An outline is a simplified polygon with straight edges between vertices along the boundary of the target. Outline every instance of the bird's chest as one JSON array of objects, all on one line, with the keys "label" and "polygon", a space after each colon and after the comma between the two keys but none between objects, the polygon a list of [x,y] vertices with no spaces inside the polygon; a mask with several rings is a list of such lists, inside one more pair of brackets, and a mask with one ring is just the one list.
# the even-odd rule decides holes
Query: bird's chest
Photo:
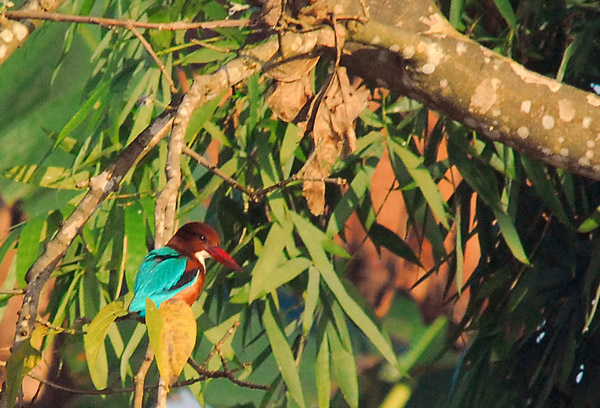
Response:
[{"label": "bird's chest", "polygon": [[195,302],[199,296],[202,290],[204,284],[205,278],[205,274],[204,267],[198,262],[194,260],[188,260],[186,267],[186,271],[184,272],[184,276],[193,274],[194,276],[193,281],[191,285],[187,286],[175,294],[172,298],[180,299],[191,305]]}]

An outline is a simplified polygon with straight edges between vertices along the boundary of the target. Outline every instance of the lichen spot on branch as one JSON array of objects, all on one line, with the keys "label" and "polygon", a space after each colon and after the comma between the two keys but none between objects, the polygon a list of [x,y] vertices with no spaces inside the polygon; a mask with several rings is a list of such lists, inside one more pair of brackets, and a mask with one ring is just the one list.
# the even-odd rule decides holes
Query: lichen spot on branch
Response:
[{"label": "lichen spot on branch", "polygon": [[569,122],[574,119],[575,114],[575,110],[571,101],[567,99],[562,99],[558,101],[559,114],[559,118],[563,121],[565,122]]},{"label": "lichen spot on branch", "polygon": [[471,98],[468,111],[476,113],[484,114],[492,108],[498,99],[497,91],[501,81],[497,78],[489,78],[482,81],[476,88]]}]

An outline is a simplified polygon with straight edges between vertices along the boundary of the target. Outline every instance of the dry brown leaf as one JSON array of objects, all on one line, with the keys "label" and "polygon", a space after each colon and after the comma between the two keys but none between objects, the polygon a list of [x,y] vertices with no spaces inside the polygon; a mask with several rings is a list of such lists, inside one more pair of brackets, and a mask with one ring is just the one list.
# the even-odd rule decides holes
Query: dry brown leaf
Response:
[{"label": "dry brown leaf", "polygon": [[263,20],[269,27],[275,27],[278,22],[280,17],[282,13],[282,8],[283,0],[266,0],[262,2],[262,7],[261,11],[256,19],[258,21]]},{"label": "dry brown leaf", "polygon": [[[313,134],[316,156],[314,161],[307,166],[303,175],[304,178],[328,178],[331,167],[339,157],[345,157],[355,149],[356,139],[354,128],[354,121],[366,106],[369,93],[365,88],[355,89],[350,83],[345,69],[340,67],[337,71],[337,75],[323,99],[316,115],[313,130]],[[323,213],[325,204],[324,196],[325,188],[324,182],[318,181],[304,181],[303,186],[303,194],[306,199],[312,214],[319,215]]]},{"label": "dry brown leaf", "polygon": [[309,76],[305,76],[294,82],[280,82],[276,81],[272,86],[267,96],[266,100],[273,112],[282,120],[288,122],[294,121],[298,114],[313,95],[313,90]]}]

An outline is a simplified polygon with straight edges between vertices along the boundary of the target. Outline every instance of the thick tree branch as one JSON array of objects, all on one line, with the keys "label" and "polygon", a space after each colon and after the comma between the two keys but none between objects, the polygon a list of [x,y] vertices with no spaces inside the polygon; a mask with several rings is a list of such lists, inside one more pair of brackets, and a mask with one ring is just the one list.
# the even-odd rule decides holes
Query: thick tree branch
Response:
[{"label": "thick tree branch", "polygon": [[600,97],[561,83],[528,70],[516,62],[493,52],[455,31],[431,1],[394,2],[402,12],[400,17],[391,16],[380,9],[391,6],[381,0],[372,0],[369,10],[378,10],[371,21],[363,25],[355,22],[348,23],[350,37],[346,47],[347,55],[342,62],[351,70],[378,85],[406,95],[442,112],[489,137],[508,145],[523,153],[581,175],[600,180]]},{"label": "thick tree branch", "polygon": [[[30,20],[24,16],[24,21],[10,21],[4,15],[0,14],[0,66],[12,55],[12,53],[22,45],[34,29],[41,24],[42,20]],[[24,4],[19,12],[27,13],[46,12],[56,10],[66,0],[29,0]]]}]

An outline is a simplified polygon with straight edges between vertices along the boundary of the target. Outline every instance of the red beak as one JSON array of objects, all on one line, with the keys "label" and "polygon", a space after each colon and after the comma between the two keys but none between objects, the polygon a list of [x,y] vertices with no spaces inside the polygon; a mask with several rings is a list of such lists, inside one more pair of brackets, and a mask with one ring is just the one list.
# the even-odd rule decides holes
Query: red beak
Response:
[{"label": "red beak", "polygon": [[231,257],[228,253],[219,247],[207,245],[205,249],[211,256],[220,263],[227,267],[236,271],[241,271],[242,269]]}]

